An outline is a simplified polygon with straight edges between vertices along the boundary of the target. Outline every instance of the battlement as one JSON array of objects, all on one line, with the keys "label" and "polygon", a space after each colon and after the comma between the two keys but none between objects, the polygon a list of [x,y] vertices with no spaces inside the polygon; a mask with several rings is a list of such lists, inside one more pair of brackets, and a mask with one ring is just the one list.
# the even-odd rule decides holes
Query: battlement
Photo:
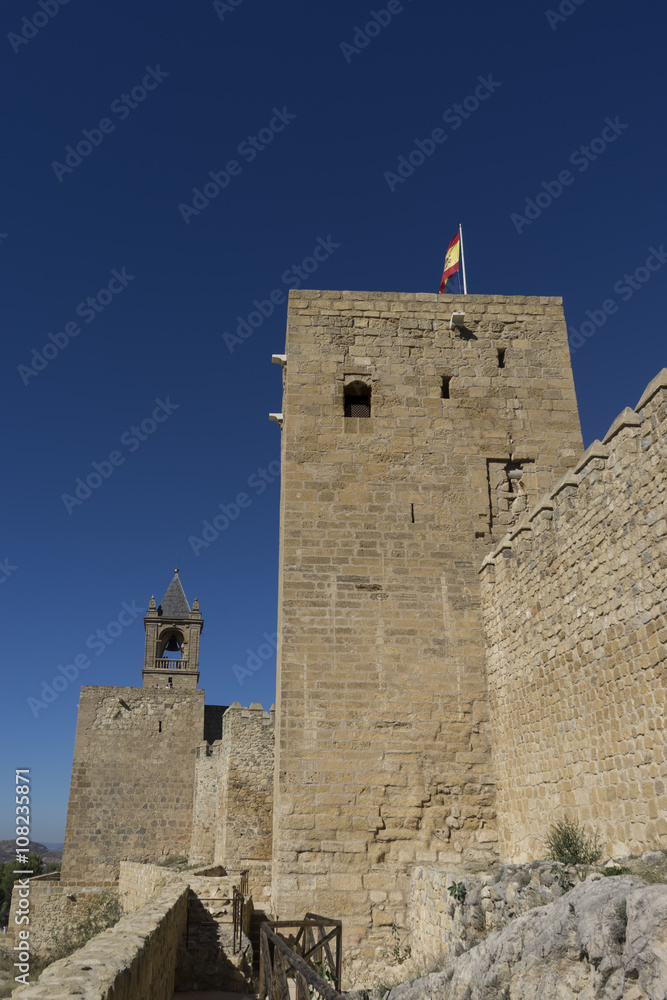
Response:
[{"label": "battlement", "polygon": [[[569,812],[598,825],[608,851],[616,854],[644,849],[647,843],[667,842],[667,800],[662,789],[667,767],[663,748],[653,744],[664,724],[665,689],[659,681],[667,654],[665,590],[667,586],[667,368],[651,381],[634,410],[628,407],[619,414],[602,440],[595,442],[485,558],[480,570],[487,646],[487,666],[501,822],[501,849],[518,861],[538,850],[548,822]],[[613,783],[606,772],[608,761],[613,761]]]},{"label": "battlement", "polygon": [[667,368],[664,368],[649,384],[635,408],[626,407],[614,420],[602,440],[594,440],[576,464],[562,476],[504,537],[500,542],[484,559],[479,573],[496,566],[499,557],[510,558],[521,553],[521,543],[534,541],[537,533],[552,526],[565,511],[570,511],[582,484],[586,495],[593,484],[603,481],[612,484],[622,472],[629,454],[645,455],[664,445],[665,395],[667,391]]}]

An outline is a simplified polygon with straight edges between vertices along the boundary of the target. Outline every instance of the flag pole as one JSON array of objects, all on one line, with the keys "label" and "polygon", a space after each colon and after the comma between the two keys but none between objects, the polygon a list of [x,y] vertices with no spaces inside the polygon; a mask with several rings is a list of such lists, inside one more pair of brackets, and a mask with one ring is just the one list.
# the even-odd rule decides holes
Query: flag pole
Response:
[{"label": "flag pole", "polygon": [[462,229],[462,225],[460,223],[459,228],[461,258],[463,277],[464,295],[467,295],[467,287],[464,252],[463,245]]}]

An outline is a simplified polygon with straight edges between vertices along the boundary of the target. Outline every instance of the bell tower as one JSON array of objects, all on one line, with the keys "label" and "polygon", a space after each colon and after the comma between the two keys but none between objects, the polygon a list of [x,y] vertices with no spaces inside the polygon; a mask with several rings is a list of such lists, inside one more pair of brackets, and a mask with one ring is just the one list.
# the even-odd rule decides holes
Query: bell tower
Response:
[{"label": "bell tower", "polygon": [[143,687],[189,690],[197,688],[199,676],[199,638],[204,626],[197,599],[195,599],[191,610],[181,583],[178,568],[160,604],[156,606],[155,597],[151,598],[148,611],[144,621],[146,635],[144,667],[142,673]]}]

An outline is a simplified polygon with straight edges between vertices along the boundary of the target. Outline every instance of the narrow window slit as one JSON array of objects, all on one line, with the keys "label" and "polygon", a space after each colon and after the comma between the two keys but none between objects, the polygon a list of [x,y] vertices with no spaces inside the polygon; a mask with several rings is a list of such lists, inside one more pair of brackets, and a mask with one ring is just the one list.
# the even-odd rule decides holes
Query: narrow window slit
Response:
[{"label": "narrow window slit", "polygon": [[159,728],[158,730],[160,734],[162,731],[162,723],[160,720],[158,724]]},{"label": "narrow window slit", "polygon": [[446,399],[450,399],[450,390],[451,376],[443,376],[441,384],[441,398]]},{"label": "narrow window slit", "polygon": [[498,368],[505,368],[505,358],[506,348],[500,348],[497,350],[498,364]]},{"label": "narrow window slit", "polygon": [[414,503],[412,503],[411,506],[411,519],[412,523],[415,523],[414,508]]}]

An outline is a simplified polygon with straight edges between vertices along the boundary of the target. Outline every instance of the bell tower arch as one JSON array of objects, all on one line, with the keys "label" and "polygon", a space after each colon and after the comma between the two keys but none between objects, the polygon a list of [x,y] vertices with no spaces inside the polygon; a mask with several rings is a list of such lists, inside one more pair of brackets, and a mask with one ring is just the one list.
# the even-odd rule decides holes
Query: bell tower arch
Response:
[{"label": "bell tower arch", "polygon": [[199,639],[204,626],[197,599],[190,608],[180,580],[179,570],[176,569],[172,580],[160,604],[156,606],[155,597],[151,598],[148,611],[144,619],[145,631],[145,656],[142,674],[143,687],[196,689],[199,677]]}]

